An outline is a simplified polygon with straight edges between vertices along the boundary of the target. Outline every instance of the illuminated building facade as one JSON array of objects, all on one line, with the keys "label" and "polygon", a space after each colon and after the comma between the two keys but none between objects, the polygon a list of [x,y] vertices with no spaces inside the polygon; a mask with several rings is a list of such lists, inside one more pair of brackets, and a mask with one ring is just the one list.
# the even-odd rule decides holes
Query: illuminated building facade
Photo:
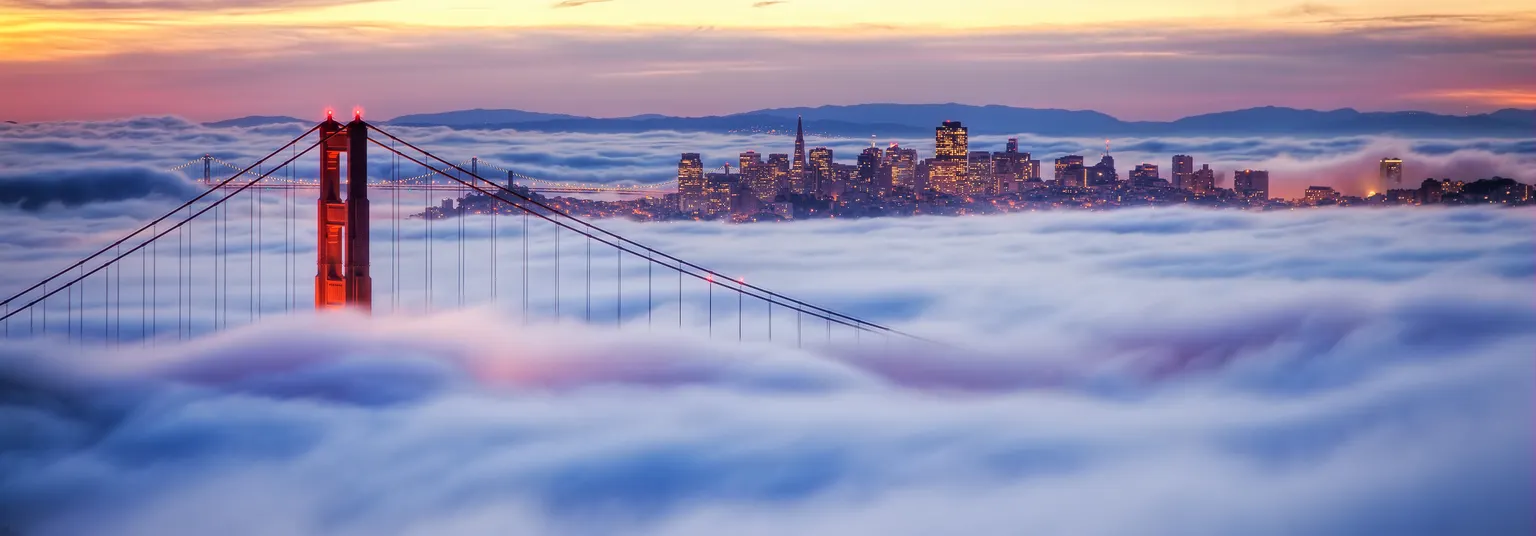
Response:
[{"label": "illuminated building facade", "polygon": [[[880,185],[884,181],[879,178],[882,170],[883,151],[877,147],[869,147],[862,151],[857,160],[856,180],[850,185],[852,190],[875,194],[881,190]],[[885,190],[890,190],[887,184]]]},{"label": "illuminated building facade", "polygon": [[1066,177],[1067,170],[1073,167],[1083,167],[1084,159],[1081,155],[1068,155],[1055,160],[1055,179],[1059,182],[1063,181]]},{"label": "illuminated building facade", "polygon": [[964,160],[947,160],[935,158],[927,160],[928,166],[928,174],[927,187],[944,194],[955,195],[967,195],[969,188],[966,172],[967,165]]},{"label": "illuminated building facade", "polygon": [[832,185],[836,180],[833,168],[834,151],[825,147],[818,147],[809,151],[807,177],[807,187],[812,194],[828,196]]},{"label": "illuminated building facade", "polygon": [[791,165],[791,160],[789,154],[779,153],[769,154],[766,164],[767,173],[773,182],[775,193],[789,187],[789,180]]},{"label": "illuminated building facade", "polygon": [[1087,170],[1087,181],[1089,186],[1100,187],[1111,187],[1116,186],[1119,180],[1118,174],[1115,167],[1113,157],[1106,152],[1101,158],[1100,162]]},{"label": "illuminated building facade", "polygon": [[1187,190],[1191,189],[1191,178],[1194,172],[1194,160],[1192,156],[1184,155],[1176,155],[1172,158],[1171,173],[1171,182],[1173,187]]},{"label": "illuminated building facade", "polygon": [[1380,162],[1380,176],[1381,188],[1386,189],[1395,188],[1401,186],[1402,182],[1403,168],[1403,161],[1399,158],[1383,158]]},{"label": "illuminated building facade", "polygon": [[892,188],[900,187],[915,191],[920,189],[917,181],[916,170],[918,162],[916,149],[904,149],[893,143],[886,153],[886,160],[890,173]]},{"label": "illuminated building facade", "polygon": [[703,202],[698,212],[705,217],[714,217],[730,213],[733,204],[733,194],[740,181],[740,175],[735,175],[727,173],[710,173],[705,176]]},{"label": "illuminated building facade", "polygon": [[1305,191],[1303,199],[1306,204],[1315,205],[1336,202],[1340,199],[1340,194],[1331,187],[1325,186],[1311,186]]},{"label": "illuminated building facade", "polygon": [[967,161],[968,147],[968,139],[967,128],[958,121],[945,121],[936,129],[935,140],[935,159],[962,162]]},{"label": "illuminated building facade", "polygon": [[742,185],[750,191],[751,195],[761,201],[771,201],[777,194],[778,189],[769,167],[762,160],[760,154],[754,151],[747,151],[739,155],[740,172]]},{"label": "illuminated building facade", "polygon": [[683,153],[679,162],[677,178],[678,189],[679,211],[685,213],[701,213],[705,211],[707,203],[707,191],[702,161],[699,153]]},{"label": "illuminated building facade", "polygon": [[1261,201],[1269,199],[1269,176],[1266,170],[1257,170],[1245,169],[1234,172],[1233,189],[1238,196],[1248,199]]},{"label": "illuminated building facade", "polygon": [[1210,195],[1216,193],[1216,179],[1215,172],[1209,168],[1209,165],[1201,165],[1201,168],[1190,175],[1189,182],[1189,190],[1196,195]]},{"label": "illuminated building facade", "polygon": [[964,195],[976,195],[986,193],[995,186],[996,177],[995,166],[992,153],[985,151],[972,151],[968,153],[967,175],[963,190]]},{"label": "illuminated building facade", "polygon": [[796,136],[789,175],[790,189],[797,193],[808,193],[812,190],[808,175],[809,170],[807,164],[803,130],[803,118],[797,118]]}]

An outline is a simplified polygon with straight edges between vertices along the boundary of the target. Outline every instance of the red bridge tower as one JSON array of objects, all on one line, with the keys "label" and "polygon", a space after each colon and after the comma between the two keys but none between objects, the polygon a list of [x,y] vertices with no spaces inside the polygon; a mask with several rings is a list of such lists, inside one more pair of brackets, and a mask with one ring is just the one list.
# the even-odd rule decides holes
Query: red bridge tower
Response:
[{"label": "red bridge tower", "polygon": [[[367,189],[367,125],[357,113],[350,123],[342,125],[328,113],[327,119],[320,125],[319,134],[325,140],[320,151],[320,185],[317,220],[317,274],[315,280],[315,305],[318,310],[338,309],[345,307],[371,312],[371,278],[369,266],[369,229]],[[347,199],[341,199],[341,153],[347,153]]]}]

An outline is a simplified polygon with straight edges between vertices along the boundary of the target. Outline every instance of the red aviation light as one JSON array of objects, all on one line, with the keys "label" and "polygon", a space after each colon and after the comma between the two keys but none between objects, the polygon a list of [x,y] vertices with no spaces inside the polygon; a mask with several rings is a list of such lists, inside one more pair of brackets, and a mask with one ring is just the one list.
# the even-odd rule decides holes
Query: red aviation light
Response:
[{"label": "red aviation light", "polygon": [[326,118],[328,121],[334,119],[334,110],[328,107],[325,111]]},{"label": "red aviation light", "polygon": [[363,110],[360,106],[354,108],[353,113],[354,111],[354,120],[362,120]]}]

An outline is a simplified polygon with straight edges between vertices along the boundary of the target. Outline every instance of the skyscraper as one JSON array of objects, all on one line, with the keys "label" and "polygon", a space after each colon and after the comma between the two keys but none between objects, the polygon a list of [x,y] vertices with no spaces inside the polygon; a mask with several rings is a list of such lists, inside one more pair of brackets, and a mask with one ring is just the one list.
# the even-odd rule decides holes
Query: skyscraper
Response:
[{"label": "skyscraper", "polygon": [[1055,173],[1054,177],[1059,183],[1068,178],[1068,170],[1074,167],[1080,168],[1083,167],[1084,159],[1081,155],[1068,155],[1055,160]]},{"label": "skyscraper", "polygon": [[875,193],[879,191],[878,185],[881,181],[877,177],[882,166],[883,151],[877,147],[870,147],[863,150],[857,160],[857,180],[851,189],[868,193]]},{"label": "skyscraper", "polygon": [[805,173],[807,177],[805,181],[808,192],[820,195],[825,195],[830,192],[835,177],[832,166],[834,157],[833,150],[825,147],[818,147],[810,150],[807,168]]},{"label": "skyscraper", "polygon": [[1187,190],[1191,188],[1190,180],[1194,170],[1194,161],[1193,157],[1186,155],[1175,155],[1172,160],[1171,173],[1171,181],[1173,187]]},{"label": "skyscraper", "polygon": [[797,131],[790,171],[790,188],[797,193],[809,193],[811,188],[806,176],[807,165],[803,131],[803,118],[797,118]]},{"label": "skyscraper", "polygon": [[1269,177],[1266,170],[1239,170],[1234,173],[1233,189],[1238,196],[1252,200],[1267,200],[1269,196]]},{"label": "skyscraper", "polygon": [[752,150],[740,154],[739,160],[740,166],[741,182],[754,197],[761,201],[772,201],[777,194],[778,188],[775,178],[770,167],[761,160],[761,155]]},{"label": "skyscraper", "polygon": [[1383,158],[1380,162],[1380,172],[1381,186],[1383,190],[1401,187],[1402,181],[1403,161],[1399,158]]},{"label": "skyscraper", "polygon": [[886,159],[891,171],[892,187],[901,187],[915,191],[919,189],[917,182],[916,169],[918,162],[916,150],[901,148],[894,142],[886,152]]},{"label": "skyscraper", "polygon": [[995,186],[996,170],[991,153],[987,151],[972,151],[968,153],[967,175],[966,180],[962,187],[963,193],[967,195],[975,195],[985,193]]},{"label": "skyscraper", "polygon": [[702,160],[698,153],[683,153],[679,162],[677,180],[678,188],[679,210],[686,213],[702,212],[706,210],[707,202],[707,187],[704,176]]},{"label": "skyscraper", "polygon": [[967,128],[958,121],[944,121],[941,126],[936,128],[935,141],[935,150],[936,158],[940,160],[949,160],[963,162],[967,161],[968,147],[968,139]]},{"label": "skyscraper", "polygon": [[781,153],[774,153],[769,155],[766,163],[767,173],[773,180],[775,194],[789,186],[789,175],[791,166],[789,154]]}]

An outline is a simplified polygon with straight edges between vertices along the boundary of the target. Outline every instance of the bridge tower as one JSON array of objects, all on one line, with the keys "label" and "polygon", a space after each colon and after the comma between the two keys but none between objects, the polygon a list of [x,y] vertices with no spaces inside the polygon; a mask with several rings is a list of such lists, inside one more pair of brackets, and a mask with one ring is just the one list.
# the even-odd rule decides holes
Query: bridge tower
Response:
[{"label": "bridge tower", "polygon": [[[317,274],[315,280],[315,304],[317,309],[324,310],[347,307],[371,311],[371,278],[369,267],[367,176],[367,126],[358,114],[350,123],[343,125],[329,115],[320,126],[319,135],[326,140],[320,152],[320,187],[317,210]],[[347,153],[347,199],[341,198],[341,153]]]}]

